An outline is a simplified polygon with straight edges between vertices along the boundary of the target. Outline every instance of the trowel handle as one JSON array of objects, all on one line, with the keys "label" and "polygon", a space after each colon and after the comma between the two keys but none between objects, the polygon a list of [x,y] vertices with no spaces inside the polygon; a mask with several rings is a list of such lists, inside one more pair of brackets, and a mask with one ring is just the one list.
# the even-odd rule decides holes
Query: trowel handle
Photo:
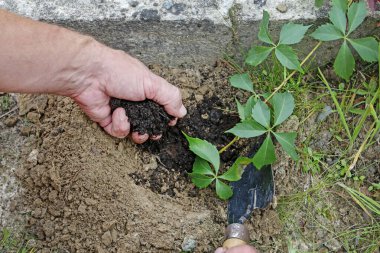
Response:
[{"label": "trowel handle", "polygon": [[248,229],[242,224],[238,223],[233,223],[229,225],[228,225],[225,232],[225,240],[223,244],[223,248],[228,249],[233,247],[245,245],[249,242],[250,238]]},{"label": "trowel handle", "polygon": [[223,248],[225,249],[229,249],[235,247],[244,245],[248,244],[246,242],[240,239],[235,238],[232,238],[225,240],[223,244]]}]

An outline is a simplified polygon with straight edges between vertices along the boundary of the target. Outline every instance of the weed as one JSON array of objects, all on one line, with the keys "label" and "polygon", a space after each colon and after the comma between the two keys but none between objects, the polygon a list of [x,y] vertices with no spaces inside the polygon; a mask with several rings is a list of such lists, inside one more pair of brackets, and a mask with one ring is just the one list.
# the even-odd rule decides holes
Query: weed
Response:
[{"label": "weed", "polygon": [[373,218],[372,214],[377,215],[375,216],[380,216],[380,203],[367,196],[361,192],[354,189],[342,183],[338,183],[338,185],[347,191],[355,202],[371,217]]},{"label": "weed", "polygon": [[0,97],[0,106],[2,111],[7,111],[10,107],[10,96],[7,94],[6,94]]},{"label": "weed", "polygon": [[37,252],[29,245],[29,240],[23,239],[19,239],[15,238],[14,234],[8,229],[7,228],[3,228],[0,232],[0,252],[3,253],[9,252],[26,253],[33,253]]}]

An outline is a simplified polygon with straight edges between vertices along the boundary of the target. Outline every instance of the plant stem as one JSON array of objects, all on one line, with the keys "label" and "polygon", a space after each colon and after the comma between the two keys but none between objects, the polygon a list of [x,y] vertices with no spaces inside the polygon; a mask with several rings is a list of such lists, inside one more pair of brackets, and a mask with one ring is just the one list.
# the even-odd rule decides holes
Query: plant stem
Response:
[{"label": "plant stem", "polygon": [[375,122],[379,121],[378,120],[376,113],[373,106],[376,102],[377,99],[380,95],[380,86],[371,100],[362,116],[356,126],[353,133],[352,138],[350,141],[349,151],[350,150],[353,148],[354,143],[366,120],[369,115],[372,114],[372,118],[373,116]]},{"label": "plant stem", "polygon": [[341,107],[336,97],[336,96],[329,85],[325,77],[320,69],[318,68],[319,73],[323,83],[324,83],[329,91],[330,94],[335,105],[341,120],[344,127],[346,131],[346,133],[349,138],[350,142],[352,141],[352,137],[346,120]]},{"label": "plant stem", "polygon": [[[286,84],[289,80],[297,71],[298,70],[294,70],[288,75],[286,79],[283,80],[283,81],[272,93],[265,101],[266,104],[274,95],[275,94]],[[322,43],[322,41],[319,41],[318,43],[309,53],[304,59],[301,63],[300,66],[302,66],[313,54],[319,47]]]},{"label": "plant stem", "polygon": [[241,138],[237,137],[239,136],[234,136],[236,137],[221,149],[219,150],[219,154],[223,153],[225,151],[232,145]]},{"label": "plant stem", "polygon": [[376,123],[374,121],[370,128],[365,139],[361,145],[359,149],[355,155],[353,161],[349,167],[350,172],[355,166],[361,154],[364,150],[368,141],[371,136],[373,132],[372,131]]}]

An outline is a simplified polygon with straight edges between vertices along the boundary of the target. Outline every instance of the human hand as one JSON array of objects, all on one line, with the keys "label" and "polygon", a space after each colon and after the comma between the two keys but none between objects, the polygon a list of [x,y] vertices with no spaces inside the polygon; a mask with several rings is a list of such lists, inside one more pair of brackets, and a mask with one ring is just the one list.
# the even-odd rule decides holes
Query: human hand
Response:
[{"label": "human hand", "polygon": [[221,247],[217,249],[216,249],[215,253],[258,253],[255,248],[252,247],[247,245],[242,245],[244,246],[239,246],[228,249],[225,249]]},{"label": "human hand", "polygon": [[[130,134],[130,124],[127,116],[123,108],[118,108],[111,113],[111,109],[109,104],[111,96],[112,97],[133,101],[141,101],[146,99],[150,99],[163,106],[167,113],[175,117],[168,125],[176,125],[177,118],[181,118],[186,115],[186,110],[182,103],[180,90],[172,85],[162,78],[154,74],[142,63],[138,60],[121,51],[111,49],[99,44],[96,47],[97,52],[93,52],[94,55],[101,55],[95,60],[101,63],[91,68],[89,81],[84,85],[78,86],[77,90],[71,96],[91,119],[99,124],[109,134],[116,137],[123,138]],[[136,143],[143,143],[149,138],[156,140],[161,136],[149,136],[146,134],[141,135],[136,132],[131,133],[132,140]]]}]

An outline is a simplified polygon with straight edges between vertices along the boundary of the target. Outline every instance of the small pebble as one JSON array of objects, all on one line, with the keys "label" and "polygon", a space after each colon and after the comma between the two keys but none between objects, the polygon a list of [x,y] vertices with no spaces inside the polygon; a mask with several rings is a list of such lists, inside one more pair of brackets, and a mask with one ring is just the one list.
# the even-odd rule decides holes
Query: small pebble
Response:
[{"label": "small pebble", "polygon": [[108,231],[104,233],[101,238],[103,244],[107,246],[109,246],[112,242],[112,236],[110,231]]},{"label": "small pebble", "polygon": [[195,249],[197,245],[197,241],[193,238],[195,237],[190,236],[186,236],[184,239],[182,244],[181,245],[183,251],[186,252],[191,252],[195,250],[193,249]]},{"label": "small pebble", "polygon": [[37,160],[39,152],[37,149],[33,149],[28,156],[27,161],[28,162],[35,165],[37,164]]},{"label": "small pebble", "polygon": [[18,117],[14,116],[11,116],[7,118],[4,122],[4,123],[7,127],[11,127],[15,126],[18,120]]},{"label": "small pebble", "polygon": [[330,114],[334,112],[330,106],[326,105],[322,111],[318,116],[317,119],[318,122],[322,122],[322,121],[326,120],[326,119]]},{"label": "small pebble", "polygon": [[169,10],[171,7],[172,9],[173,3],[173,1],[171,0],[165,0],[162,6],[164,9]]},{"label": "small pebble", "polygon": [[131,7],[137,7],[139,3],[139,1],[132,1],[129,3]]},{"label": "small pebble", "polygon": [[205,120],[206,120],[210,117],[209,116],[207,113],[205,113],[201,115],[201,118]]},{"label": "small pebble", "polygon": [[287,5],[283,3],[282,3],[278,5],[277,5],[276,9],[280,12],[282,13],[286,13],[288,9]]}]

